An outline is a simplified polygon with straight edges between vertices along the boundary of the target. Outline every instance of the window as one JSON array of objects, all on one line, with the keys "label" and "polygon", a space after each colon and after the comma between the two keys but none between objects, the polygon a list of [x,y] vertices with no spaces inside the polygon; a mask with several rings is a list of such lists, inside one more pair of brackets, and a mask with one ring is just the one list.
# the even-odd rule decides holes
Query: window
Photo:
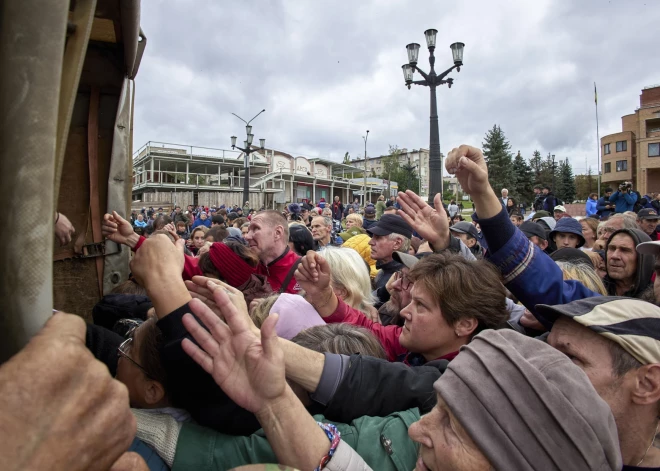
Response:
[{"label": "window", "polygon": [[604,164],[604,173],[610,173],[611,171],[611,163],[609,162]]},{"label": "window", "polygon": [[604,154],[609,154],[611,153],[610,149],[610,145],[609,143],[604,145]]},{"label": "window", "polygon": [[660,156],[660,143],[649,143],[648,146],[648,153],[649,157],[656,157]]},{"label": "window", "polygon": [[627,171],[627,160],[621,160],[616,162],[616,171],[619,172],[623,171]]},{"label": "window", "polygon": [[620,152],[627,151],[627,141],[617,141],[616,144],[616,152]]}]

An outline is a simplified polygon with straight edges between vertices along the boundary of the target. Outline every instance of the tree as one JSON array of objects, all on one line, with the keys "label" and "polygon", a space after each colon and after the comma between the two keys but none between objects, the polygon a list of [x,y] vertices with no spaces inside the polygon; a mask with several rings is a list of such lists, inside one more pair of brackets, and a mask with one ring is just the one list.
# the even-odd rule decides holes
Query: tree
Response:
[{"label": "tree", "polygon": [[556,187],[555,195],[561,199],[566,203],[572,203],[576,198],[576,186],[571,165],[567,158],[563,161],[560,161],[559,168],[559,174],[556,183],[557,189]]},{"label": "tree", "polygon": [[482,144],[485,158],[488,167],[489,181],[492,187],[497,193],[504,188],[515,188],[516,182],[512,162],[512,157],[510,151],[511,147],[500,127],[495,124],[492,129],[488,131]]},{"label": "tree", "polygon": [[533,197],[534,175],[531,167],[521,155],[519,150],[513,161],[513,169],[516,181],[515,186],[512,186],[511,190],[512,196],[518,203],[523,202],[528,205],[533,201]]},{"label": "tree", "polygon": [[[557,166],[555,161],[554,165],[550,152],[545,160],[541,161],[540,170],[536,184],[544,186],[550,186],[554,193],[555,189],[552,184],[556,184],[556,174],[554,179],[552,175],[556,173]],[[554,166],[554,172],[553,169],[553,164]]]},{"label": "tree", "polygon": [[344,157],[343,162],[345,164],[350,164],[351,160],[351,158],[349,152],[346,152]]},{"label": "tree", "polygon": [[[389,145],[389,155],[382,158],[383,167],[383,171],[380,177],[381,178],[388,181],[388,187],[387,194],[390,195],[391,193],[391,186],[390,182],[393,178],[393,175],[396,175],[399,170],[399,156],[401,152],[396,145]],[[393,180],[397,181],[396,179]]]},{"label": "tree", "polygon": [[530,166],[533,173],[534,183],[536,185],[541,184],[540,179],[542,168],[542,160],[540,152],[537,150],[535,150],[531,159],[530,160]]},{"label": "tree", "polygon": [[402,166],[400,166],[396,172],[392,174],[392,179],[398,183],[398,192],[405,192],[408,188],[417,193],[419,193],[420,180],[416,170],[416,166],[411,164],[410,161]]}]

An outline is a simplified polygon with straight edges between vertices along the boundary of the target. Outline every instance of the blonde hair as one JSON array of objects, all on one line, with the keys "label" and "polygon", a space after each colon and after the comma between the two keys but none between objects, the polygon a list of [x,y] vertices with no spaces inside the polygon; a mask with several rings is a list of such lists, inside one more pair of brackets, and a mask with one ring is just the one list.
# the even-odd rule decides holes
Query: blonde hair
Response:
[{"label": "blonde hair", "polygon": [[558,261],[556,262],[562,271],[564,280],[574,280],[578,281],[591,291],[596,292],[604,296],[608,295],[603,283],[594,268],[585,263],[579,263],[564,261]]},{"label": "blonde hair", "polygon": [[373,305],[373,300],[369,269],[362,257],[354,250],[348,248],[326,247],[318,253],[329,263],[331,274],[331,283],[334,289],[342,289],[346,291],[343,301],[350,306],[365,312],[368,307]]},{"label": "blonde hair", "polygon": [[257,328],[261,328],[263,323],[269,315],[270,311],[272,307],[279,297],[279,294],[275,294],[261,300],[261,302],[256,305],[249,314],[252,320]]},{"label": "blonde hair", "polygon": [[354,213],[346,215],[346,222],[351,221],[355,222],[358,227],[363,227],[363,218],[360,214]]}]

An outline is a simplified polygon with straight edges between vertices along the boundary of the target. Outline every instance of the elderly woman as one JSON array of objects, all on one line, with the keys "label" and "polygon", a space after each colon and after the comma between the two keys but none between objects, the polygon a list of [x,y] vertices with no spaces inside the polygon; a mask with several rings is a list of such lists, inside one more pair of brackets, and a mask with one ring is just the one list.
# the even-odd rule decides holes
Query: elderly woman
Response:
[{"label": "elderly woman", "polygon": [[331,285],[334,293],[348,305],[366,314],[372,313],[373,309],[373,300],[370,277],[370,269],[363,259],[355,250],[348,248],[327,247],[319,252],[319,255],[327,261],[332,274],[331,281]]},{"label": "elderly woman", "polygon": [[[484,331],[465,347],[434,386],[437,394],[437,405],[431,412],[409,427],[409,435],[420,447],[415,470],[544,470],[620,470],[622,463],[615,423],[608,405],[599,397],[585,373],[566,356],[548,345],[512,331],[491,331]],[[380,452],[370,452],[362,457],[341,439],[336,426],[315,421],[287,384],[285,378],[284,355],[275,333],[277,315],[270,316],[261,328],[261,338],[250,332],[246,321],[235,310],[227,309],[224,313],[227,324],[202,303],[191,303],[192,311],[214,334],[207,332],[192,315],[186,314],[182,321],[199,345],[186,341],[183,349],[205,369],[237,404],[256,414],[279,462],[300,469],[345,470],[372,470],[367,461]],[[383,435],[381,453],[392,445]],[[409,469],[415,464],[406,462],[401,469]]]}]

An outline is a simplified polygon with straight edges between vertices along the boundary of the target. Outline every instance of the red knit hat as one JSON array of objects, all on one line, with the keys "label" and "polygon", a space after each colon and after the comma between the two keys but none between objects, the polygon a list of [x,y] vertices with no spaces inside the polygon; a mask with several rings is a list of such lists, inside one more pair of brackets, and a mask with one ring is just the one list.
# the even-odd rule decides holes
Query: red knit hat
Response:
[{"label": "red knit hat", "polygon": [[209,249],[209,255],[213,264],[227,283],[232,286],[238,288],[249,280],[252,274],[256,273],[256,268],[252,267],[239,256],[229,247],[225,244],[221,242],[214,242]]}]

